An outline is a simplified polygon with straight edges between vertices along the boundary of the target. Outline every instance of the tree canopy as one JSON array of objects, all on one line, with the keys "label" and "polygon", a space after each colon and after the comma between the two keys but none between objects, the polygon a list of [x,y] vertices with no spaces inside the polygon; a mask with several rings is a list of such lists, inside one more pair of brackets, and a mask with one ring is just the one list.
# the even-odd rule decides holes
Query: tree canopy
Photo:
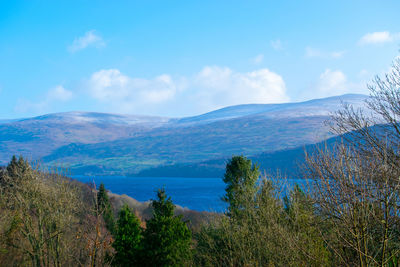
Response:
[{"label": "tree canopy", "polygon": [[252,164],[251,160],[250,160],[243,156],[233,156],[229,161],[226,166],[226,171],[223,180],[226,185],[226,193],[222,199],[229,204],[228,210],[228,214],[233,216],[238,214],[241,210],[245,208],[244,204],[249,203],[248,199],[253,197],[257,189],[256,186],[257,179],[260,177],[260,174],[258,166]]},{"label": "tree canopy", "polygon": [[144,252],[146,255],[146,264],[149,266],[183,266],[187,261],[191,259],[191,232],[182,220],[181,216],[174,216],[174,206],[170,198],[166,194],[164,188],[157,191],[157,199],[152,201],[153,213],[153,218],[147,221],[144,233]]},{"label": "tree canopy", "polygon": [[142,230],[140,226],[140,221],[130,209],[127,205],[124,205],[119,213],[115,235],[115,240],[113,246],[116,252],[113,261],[113,265],[118,266],[138,266],[140,265],[142,249]]}]

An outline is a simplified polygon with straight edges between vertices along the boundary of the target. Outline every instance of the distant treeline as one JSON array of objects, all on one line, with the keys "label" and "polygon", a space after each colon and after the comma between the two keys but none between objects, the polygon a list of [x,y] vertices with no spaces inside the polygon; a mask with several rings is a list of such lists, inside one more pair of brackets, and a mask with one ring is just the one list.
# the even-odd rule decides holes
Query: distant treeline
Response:
[{"label": "distant treeline", "polygon": [[[306,152],[312,152],[314,151],[323,145],[327,145],[331,147],[338,141],[342,140],[342,136],[331,138],[321,143],[267,153],[264,153],[247,157],[258,165],[262,173],[274,173],[279,172],[291,177],[300,177],[301,167],[305,162],[305,158]],[[201,178],[210,177],[222,177],[224,174],[226,165],[230,158],[222,158],[220,159],[208,160],[203,162],[175,164],[156,167],[149,169],[147,169],[135,174],[128,174],[128,176],[137,177],[197,177]],[[93,171],[97,171],[94,168]]]}]

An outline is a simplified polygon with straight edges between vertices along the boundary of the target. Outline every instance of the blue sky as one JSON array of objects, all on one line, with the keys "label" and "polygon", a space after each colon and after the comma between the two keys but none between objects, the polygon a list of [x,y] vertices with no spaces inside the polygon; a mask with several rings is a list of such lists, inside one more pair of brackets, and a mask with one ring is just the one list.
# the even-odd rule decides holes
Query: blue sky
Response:
[{"label": "blue sky", "polygon": [[0,118],[14,118],[74,110],[170,116],[184,116],[198,114],[229,105],[249,103],[274,103],[298,101],[347,93],[367,93],[366,84],[377,74],[385,73],[395,57],[399,55],[400,41],[399,1],[163,1],[28,1],[0,1]]}]

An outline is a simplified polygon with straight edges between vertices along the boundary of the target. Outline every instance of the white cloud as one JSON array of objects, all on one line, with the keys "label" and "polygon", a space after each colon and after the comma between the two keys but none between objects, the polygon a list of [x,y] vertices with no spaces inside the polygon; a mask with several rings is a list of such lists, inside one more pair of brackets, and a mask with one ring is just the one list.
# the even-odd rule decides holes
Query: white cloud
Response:
[{"label": "white cloud", "polygon": [[343,56],[345,53],[345,51],[333,51],[335,52],[330,52],[329,54],[331,58],[339,58],[343,57]]},{"label": "white cloud", "polygon": [[335,59],[342,58],[345,53],[345,51],[334,51],[330,52],[322,51],[318,49],[313,48],[308,46],[308,47],[305,48],[305,56],[309,58],[316,58]]},{"label": "white cloud", "polygon": [[94,73],[86,83],[90,97],[110,106],[116,112],[148,114],[180,115],[195,114],[230,105],[250,103],[274,103],[285,102],[289,100],[286,94],[286,86],[281,76],[267,69],[261,69],[246,73],[236,72],[226,67],[206,66],[199,72],[191,76],[185,77],[173,78],[169,75],[165,74],[151,79],[135,78],[122,74],[118,69],[101,70]]},{"label": "white cloud", "polygon": [[370,76],[370,72],[368,70],[364,69],[363,69],[361,70],[360,70],[357,76],[360,78],[364,78]]},{"label": "white cloud", "polygon": [[322,53],[318,50],[314,49],[310,47],[306,47],[306,57],[321,57]]},{"label": "white cloud", "polygon": [[383,32],[378,32],[368,33],[361,37],[361,38],[358,43],[360,44],[358,45],[377,44],[382,44],[392,42],[400,39],[400,33],[391,33],[387,31],[381,31]]},{"label": "white cloud", "polygon": [[22,113],[27,112],[40,113],[47,112],[50,107],[56,103],[63,102],[67,102],[73,98],[73,92],[66,89],[62,86],[58,85],[47,92],[45,96],[42,97],[40,101],[35,102],[25,99],[18,99],[17,103],[15,107],[15,111]]},{"label": "white cloud", "polygon": [[72,53],[82,50],[90,46],[100,47],[105,46],[105,43],[102,38],[98,35],[96,35],[95,30],[91,30],[91,31],[86,32],[84,36],[79,37],[74,40],[72,44],[68,47],[68,51]]},{"label": "white cloud", "polygon": [[281,76],[267,69],[262,69],[245,73],[235,72],[228,68],[224,68],[216,66],[208,66],[198,73],[195,80],[194,87],[201,88],[198,95],[198,100],[205,106],[209,106],[209,108],[216,108],[231,105],[251,103],[277,103],[290,100],[286,94],[286,87],[284,81]]},{"label": "white cloud", "polygon": [[328,68],[324,72],[319,75],[318,79],[311,88],[313,88],[304,92],[303,97],[306,99],[311,99],[327,97],[341,95],[351,93],[355,93],[366,94],[368,91],[366,85],[366,81],[363,79],[358,82],[353,82],[348,80],[347,76],[340,70],[332,70]]},{"label": "white cloud", "polygon": [[251,60],[253,64],[259,64],[263,62],[264,56],[263,54],[260,54],[256,56]]},{"label": "white cloud", "polygon": [[347,90],[347,78],[343,72],[339,70],[333,71],[329,69],[327,69],[320,75],[317,90],[325,96],[338,95],[345,93]]},{"label": "white cloud", "polygon": [[275,50],[278,51],[283,50],[283,45],[280,39],[276,39],[278,40],[272,40],[270,43],[271,47]]},{"label": "white cloud", "polygon": [[69,100],[72,98],[73,94],[72,92],[64,88],[63,86],[59,85],[48,91],[46,99],[49,101],[60,101],[64,102]]},{"label": "white cloud", "polygon": [[121,112],[127,112],[138,111],[149,106],[171,99],[177,91],[177,86],[169,75],[164,74],[152,79],[132,78],[125,75],[116,69],[110,69],[106,70],[101,70],[92,74],[90,78],[87,82],[90,96],[102,102],[110,104],[116,109]]}]

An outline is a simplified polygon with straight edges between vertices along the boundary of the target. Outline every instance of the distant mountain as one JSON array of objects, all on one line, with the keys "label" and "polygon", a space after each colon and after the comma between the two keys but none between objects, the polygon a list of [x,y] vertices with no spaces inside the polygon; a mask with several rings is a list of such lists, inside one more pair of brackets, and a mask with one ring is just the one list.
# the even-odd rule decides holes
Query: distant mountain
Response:
[{"label": "distant mountain", "polygon": [[9,160],[12,154],[21,154],[32,159],[40,159],[46,164],[68,167],[73,174],[112,175],[142,175],[148,171],[169,168],[173,166],[198,166],[206,162],[218,162],[223,165],[220,160],[236,154],[251,156],[297,148],[309,144],[314,144],[331,137],[328,127],[324,123],[331,113],[341,108],[343,102],[362,108],[366,95],[345,95],[340,96],[295,103],[242,105],[228,107],[197,116],[182,118],[171,118],[80,112],[74,112],[51,114],[38,117],[13,121],[0,124],[0,162],[4,164]]},{"label": "distant mountain", "polygon": [[10,123],[22,120],[23,119],[0,119],[0,124]]},{"label": "distant mountain", "polygon": [[138,133],[145,132],[168,123],[169,119],[167,118],[144,116],[138,116],[111,114],[88,112],[67,112],[63,113],[50,114],[32,118],[25,119],[4,121],[4,123],[0,123],[0,164],[5,164],[10,158],[10,154],[23,155],[31,159],[36,160],[41,158],[49,154],[57,148],[73,143],[77,143],[88,144],[114,140],[131,137]]},{"label": "distant mountain", "polygon": [[276,104],[251,104],[231,106],[197,116],[189,117],[180,119],[176,122],[185,124],[192,123],[209,123],[215,121],[225,120],[257,115],[263,115],[272,118],[299,117],[318,116],[328,116],[333,112],[337,111],[341,106],[342,102],[353,105],[357,107],[363,107],[363,103],[367,96],[358,94],[346,94],[346,95],[330,97],[321,99],[316,99],[303,102]]}]

